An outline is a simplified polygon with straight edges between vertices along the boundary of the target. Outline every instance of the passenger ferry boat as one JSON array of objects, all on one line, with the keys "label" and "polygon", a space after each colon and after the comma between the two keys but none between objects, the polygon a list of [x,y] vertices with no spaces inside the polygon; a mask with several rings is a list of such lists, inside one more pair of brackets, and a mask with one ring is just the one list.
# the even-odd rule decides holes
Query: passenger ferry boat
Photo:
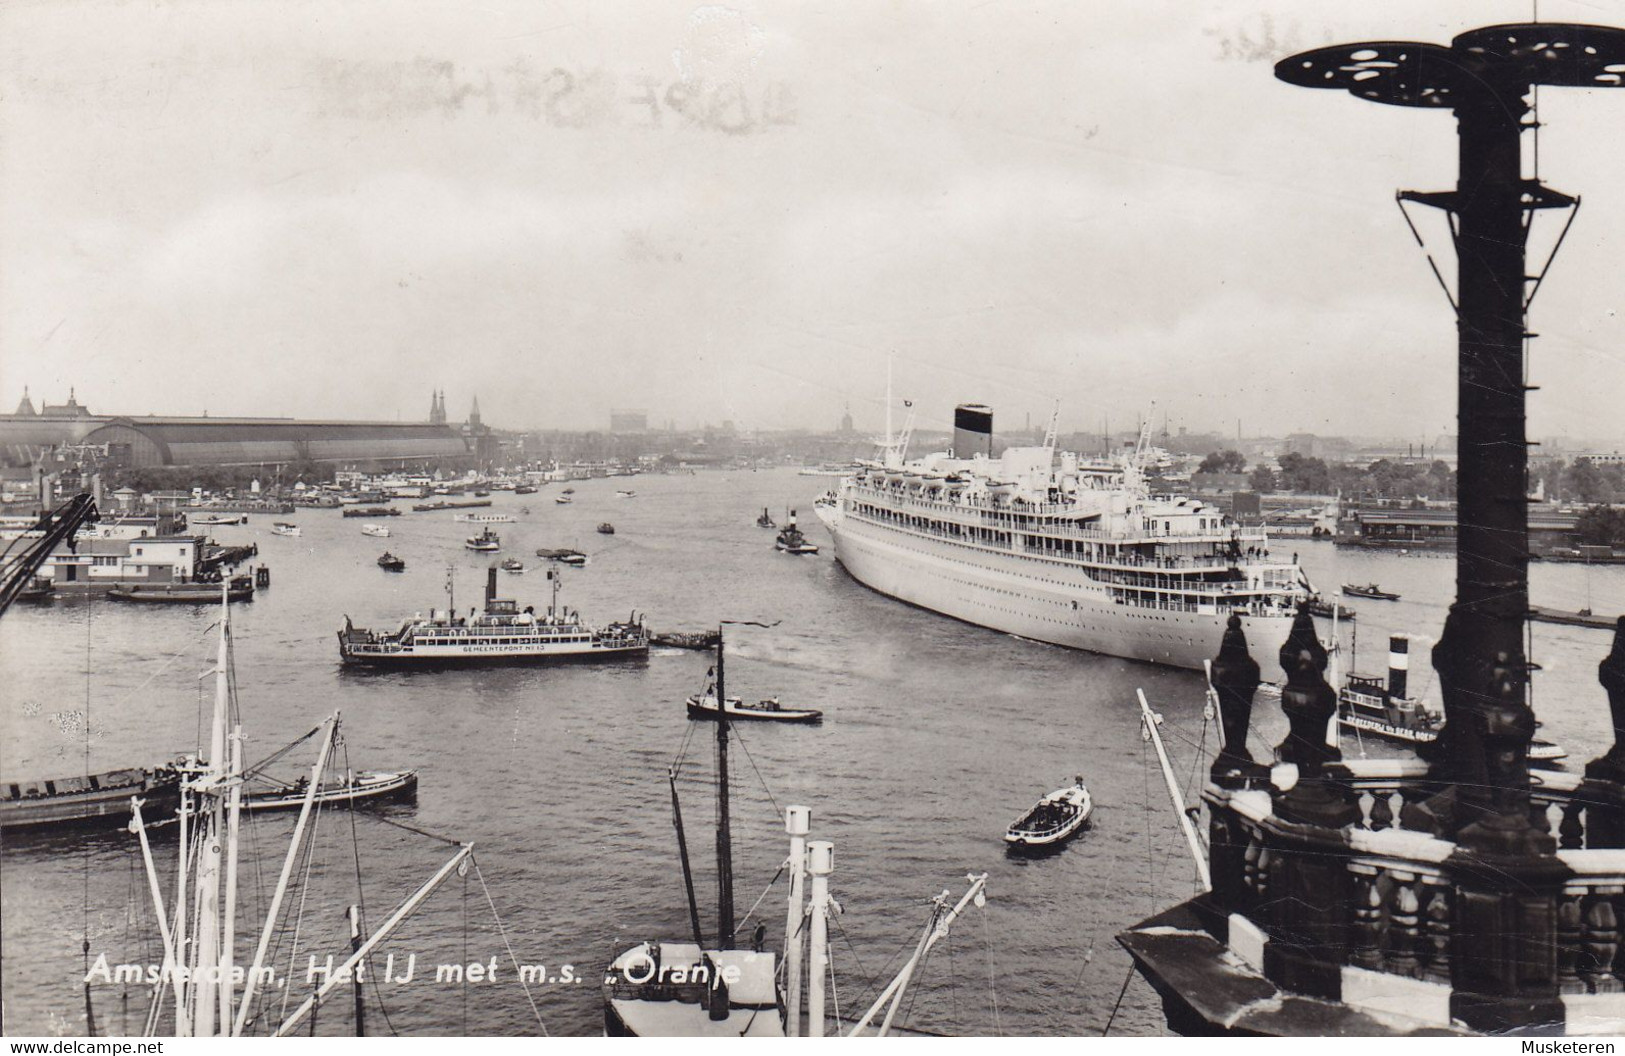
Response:
[{"label": "passenger ferry boat", "polygon": [[496,552],[500,550],[500,537],[488,526],[483,528],[480,534],[465,539],[465,548],[479,552]]},{"label": "passenger ferry boat", "polygon": [[1149,429],[1132,457],[1113,463],[1090,463],[1056,450],[1053,418],[1043,446],[1006,449],[1000,457],[992,457],[992,410],[981,405],[961,405],[955,412],[954,450],[904,462],[910,428],[882,443],[882,458],[865,461],[816,503],[816,513],[834,537],[836,558],[855,579],[880,593],[975,624],[1034,640],[1137,660],[1195,669],[1216,654],[1229,614],[1239,614],[1253,655],[1273,657],[1288,635],[1296,603],[1308,594],[1296,562],[1272,558],[1264,530],[1239,526],[1221,510],[1196,499],[1153,495],[1142,470]]},{"label": "passenger ferry boat", "polygon": [[341,659],[345,664],[382,667],[428,667],[473,663],[509,664],[639,657],[648,655],[649,637],[641,619],[612,623],[600,629],[583,623],[578,612],[558,607],[560,572],[550,569],[554,598],[546,614],[537,614],[531,606],[520,611],[515,600],[496,598],[497,567],[489,567],[483,611],[464,616],[456,610],[451,573],[448,569],[448,609],[407,618],[396,631],[373,631],[354,627],[348,616],[338,638]]},{"label": "passenger ferry boat", "polygon": [[473,514],[458,514],[453,517],[454,521],[475,524],[513,523],[515,519],[512,515],[505,513],[475,513]]}]

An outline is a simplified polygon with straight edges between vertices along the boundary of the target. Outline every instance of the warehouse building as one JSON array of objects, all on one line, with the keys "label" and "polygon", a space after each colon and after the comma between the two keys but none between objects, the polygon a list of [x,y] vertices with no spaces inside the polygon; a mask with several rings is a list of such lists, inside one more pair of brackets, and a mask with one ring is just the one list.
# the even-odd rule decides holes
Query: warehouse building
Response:
[{"label": "warehouse building", "polygon": [[361,468],[389,468],[419,466],[455,466],[472,460],[469,443],[456,427],[439,423],[395,423],[242,418],[115,417],[107,420],[83,437],[82,444],[106,447],[108,463],[127,467],[272,465],[302,462],[334,463]]}]

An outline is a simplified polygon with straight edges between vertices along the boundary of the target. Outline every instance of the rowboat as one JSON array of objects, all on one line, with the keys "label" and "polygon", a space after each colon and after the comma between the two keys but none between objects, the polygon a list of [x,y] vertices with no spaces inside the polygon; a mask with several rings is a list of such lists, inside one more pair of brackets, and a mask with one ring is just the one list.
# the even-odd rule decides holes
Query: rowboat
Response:
[{"label": "rowboat", "polygon": [[1073,786],[1056,790],[1041,798],[1029,812],[1009,827],[1004,837],[1007,846],[1014,850],[1040,850],[1056,846],[1071,838],[1087,823],[1092,813],[1092,799],[1080,776]]},{"label": "rowboat", "polygon": [[[768,721],[790,723],[817,723],[822,721],[822,712],[816,709],[784,707],[776,698],[767,698],[753,704],[747,704],[737,697],[727,697],[722,708],[729,720]],[[689,718],[716,718],[718,713],[717,699],[713,694],[691,696],[686,700]]]}]

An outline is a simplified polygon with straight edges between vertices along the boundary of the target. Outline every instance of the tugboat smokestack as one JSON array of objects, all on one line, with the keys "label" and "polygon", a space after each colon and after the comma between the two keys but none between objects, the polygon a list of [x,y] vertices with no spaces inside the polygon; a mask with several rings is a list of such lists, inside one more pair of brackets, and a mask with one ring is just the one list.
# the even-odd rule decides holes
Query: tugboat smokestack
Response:
[{"label": "tugboat smokestack", "polygon": [[1407,697],[1408,687],[1409,638],[1405,635],[1391,635],[1389,641],[1388,693],[1391,699],[1401,699]]}]

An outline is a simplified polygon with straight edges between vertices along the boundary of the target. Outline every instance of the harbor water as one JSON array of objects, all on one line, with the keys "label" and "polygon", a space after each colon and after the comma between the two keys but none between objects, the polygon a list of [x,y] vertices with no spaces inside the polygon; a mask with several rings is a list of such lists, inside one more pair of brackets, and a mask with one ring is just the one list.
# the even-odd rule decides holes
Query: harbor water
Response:
[{"label": "harbor water", "polygon": [[[1164,717],[1165,740],[1192,802],[1216,739],[1197,675],[1030,643],[902,605],[861,587],[842,572],[811,505],[827,481],[780,469],[577,481],[572,505],[551,501],[563,485],[492,497],[505,556],[525,559],[526,574],[499,573],[499,595],[544,609],[551,591],[537,547],[576,547],[591,555],[586,568],[565,569],[561,601],[597,624],[641,612],[654,630],[700,630],[730,619],[773,624],[728,629],[728,692],[824,709],[822,726],[739,725],[732,757],[734,859],[741,940],[765,923],[769,946],[780,947],[784,924],[782,807],[809,804],[815,836],[836,844],[831,889],[843,910],[830,934],[840,1011],[865,1005],[913,947],[933,896],[964,891],[967,873],[989,873],[986,910],[970,909],[931,956],[907,1010],[912,1028],[949,1033],[1161,1033],[1165,1023],[1153,992],[1130,969],[1112,935],[1193,892],[1193,871],[1153,756],[1138,730],[1137,688]],[[682,701],[703,687],[711,655],[657,647],[645,661],[373,674],[341,669],[334,633],[345,623],[393,630],[406,615],[446,605],[447,566],[454,568],[457,607],[477,605],[491,558],[463,548],[476,529],[444,511],[388,518],[389,540],[371,540],[334,508],[295,514],[300,537],[273,536],[270,517],[206,529],[222,544],[257,542],[272,585],[233,609],[237,685],[249,760],[261,758],[342,710],[341,767],[419,770],[417,800],[369,812],[323,811],[277,942],[278,1003],[303,999],[311,954],[342,960],[349,946],[345,909],[360,896],[375,925],[452,853],[429,833],[474,844],[478,869],[449,879],[374,957],[418,958],[412,980],[368,986],[368,1033],[523,1034],[538,1026],[510,962],[542,967],[529,993],[551,1034],[596,1033],[602,1026],[598,981],[609,958],[634,943],[690,933],[666,773],[687,742],[678,780],[707,938],[715,920],[711,725],[690,723]],[[14,607],[0,623],[1,774],[13,781],[111,769],[164,762],[196,747],[213,697],[214,608],[134,606],[83,598]],[[85,965],[160,962],[137,841],[120,833],[6,839],[0,859],[0,995],[11,1034],[85,1034]],[[1381,584],[1398,602],[1355,600],[1358,654],[1344,625],[1344,665],[1381,674],[1389,632],[1437,636],[1453,589],[1449,556],[1341,550],[1324,541],[1280,539],[1329,598],[1341,582]],[[1588,628],[1534,624],[1535,702],[1545,737],[1569,748],[1572,770],[1611,743],[1607,702],[1595,678],[1610,635]],[[1000,835],[1037,797],[1082,775],[1098,805],[1091,827],[1060,853],[1041,859],[1006,857]],[[1531,568],[1533,602],[1561,609],[1625,610],[1625,568],[1539,563]],[[294,823],[291,815],[256,816],[245,837],[239,949],[245,960]],[[140,1032],[147,989],[99,981],[90,988],[99,1032]],[[755,519],[764,506],[782,523],[791,505],[821,555],[780,554]],[[1264,759],[1286,731],[1275,697],[1260,694],[1251,749]],[[321,1034],[352,1030],[348,992],[324,1005],[312,1029]],[[494,960],[495,980],[435,978],[436,966]],[[1437,700],[1425,643],[1412,648],[1412,688]],[[152,846],[168,883],[176,842],[160,830]],[[314,761],[314,740],[280,764],[285,777]],[[408,562],[402,575],[374,563],[385,547]]]}]

